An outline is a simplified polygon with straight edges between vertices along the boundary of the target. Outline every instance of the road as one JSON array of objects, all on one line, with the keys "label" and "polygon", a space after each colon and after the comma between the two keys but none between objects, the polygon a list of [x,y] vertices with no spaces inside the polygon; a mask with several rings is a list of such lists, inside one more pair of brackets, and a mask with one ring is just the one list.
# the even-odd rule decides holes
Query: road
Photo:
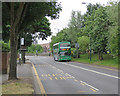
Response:
[{"label": "road", "polygon": [[25,57],[28,58],[33,64],[34,69],[35,73],[37,76],[36,82],[38,82],[39,88],[36,89],[39,91],[44,92],[47,94],[118,94],[118,79],[120,79],[118,76],[118,71],[114,69],[112,69],[96,66],[74,62],[60,62],[54,61],[52,57],[44,56],[29,56]]}]

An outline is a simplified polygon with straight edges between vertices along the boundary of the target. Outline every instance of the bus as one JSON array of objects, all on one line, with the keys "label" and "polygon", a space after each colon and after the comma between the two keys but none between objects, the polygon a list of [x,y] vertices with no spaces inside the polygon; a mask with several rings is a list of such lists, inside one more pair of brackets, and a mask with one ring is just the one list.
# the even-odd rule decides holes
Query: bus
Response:
[{"label": "bus", "polygon": [[70,61],[71,59],[71,47],[70,42],[60,42],[53,45],[53,52],[54,60],[57,61],[64,61],[62,60]]}]

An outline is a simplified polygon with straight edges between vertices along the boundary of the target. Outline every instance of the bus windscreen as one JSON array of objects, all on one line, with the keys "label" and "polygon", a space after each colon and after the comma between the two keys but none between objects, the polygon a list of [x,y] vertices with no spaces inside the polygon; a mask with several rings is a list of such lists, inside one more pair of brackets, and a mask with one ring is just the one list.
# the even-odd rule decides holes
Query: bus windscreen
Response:
[{"label": "bus windscreen", "polygon": [[62,43],[61,45],[60,43],[60,47],[70,47],[70,44],[66,43]]}]

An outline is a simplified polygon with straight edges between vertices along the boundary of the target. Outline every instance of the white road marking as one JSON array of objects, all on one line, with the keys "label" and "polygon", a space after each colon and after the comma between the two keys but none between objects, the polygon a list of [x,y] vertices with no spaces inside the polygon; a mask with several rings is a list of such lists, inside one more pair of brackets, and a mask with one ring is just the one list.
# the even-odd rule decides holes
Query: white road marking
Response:
[{"label": "white road marking", "polygon": [[96,71],[89,69],[77,66],[71,64],[63,63],[64,62],[60,63],[63,64],[74,67],[82,69],[88,71],[96,73],[102,75],[114,78],[119,79],[120,79],[120,77],[115,76],[104,73]]},{"label": "white road marking", "polygon": [[96,88],[86,83],[86,82],[81,81],[79,82],[83,83],[88,86],[98,91],[100,90]]},{"label": "white road marking", "polygon": [[[98,91],[100,90],[96,88],[86,83],[87,82],[80,81],[80,82],[85,84],[87,86],[96,90],[97,91]],[[64,74],[73,78],[75,78],[75,77],[67,73]],[[56,68],[60,71],[64,71],[63,70]],[[55,77],[56,80],[59,80],[57,79],[59,78]],[[65,63],[63,64],[67,65],[69,64]],[[78,67],[76,66],[72,65],[75,67]],[[64,77],[62,78],[66,80]],[[47,63],[46,61],[45,63]],[[49,74],[48,73],[48,75],[49,75]]]}]

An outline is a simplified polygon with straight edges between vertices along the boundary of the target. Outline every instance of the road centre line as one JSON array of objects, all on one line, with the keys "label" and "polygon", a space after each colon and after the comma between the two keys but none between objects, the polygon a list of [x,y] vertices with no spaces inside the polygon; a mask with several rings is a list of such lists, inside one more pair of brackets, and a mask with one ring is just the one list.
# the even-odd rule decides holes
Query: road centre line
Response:
[{"label": "road centre line", "polygon": [[70,64],[64,63],[62,62],[61,64],[67,65],[78,68],[88,71],[96,73],[102,75],[114,78],[119,79],[120,79],[120,77],[115,76],[104,73],[96,71],[89,69],[77,66]]},{"label": "road centre line", "polygon": [[[83,84],[86,85],[92,89],[93,88],[94,90],[98,91],[99,89],[98,89],[92,86],[92,85],[90,85],[82,81],[79,82]],[[70,75],[71,74],[65,73],[65,75],[70,76],[70,77],[75,78],[75,77]],[[60,79],[65,79],[66,80],[64,77],[61,77]],[[66,62],[65,65],[69,65]],[[57,80],[58,80],[56,77],[55,78]],[[48,64],[47,62],[44,62]],[[59,70],[64,71],[60,69]],[[52,65],[53,66],[53,65]],[[77,66],[76,66],[77,67]],[[58,68],[57,68],[58,69]]]},{"label": "road centre line", "polygon": [[32,64],[36,77],[38,82],[41,93],[42,94],[45,96],[47,96],[47,95],[41,81],[38,74],[36,69],[35,68],[34,64]]},{"label": "road centre line", "polygon": [[98,91],[99,89],[96,88],[91,85],[88,84],[88,83],[81,81],[80,80],[81,83],[86,85]]}]

